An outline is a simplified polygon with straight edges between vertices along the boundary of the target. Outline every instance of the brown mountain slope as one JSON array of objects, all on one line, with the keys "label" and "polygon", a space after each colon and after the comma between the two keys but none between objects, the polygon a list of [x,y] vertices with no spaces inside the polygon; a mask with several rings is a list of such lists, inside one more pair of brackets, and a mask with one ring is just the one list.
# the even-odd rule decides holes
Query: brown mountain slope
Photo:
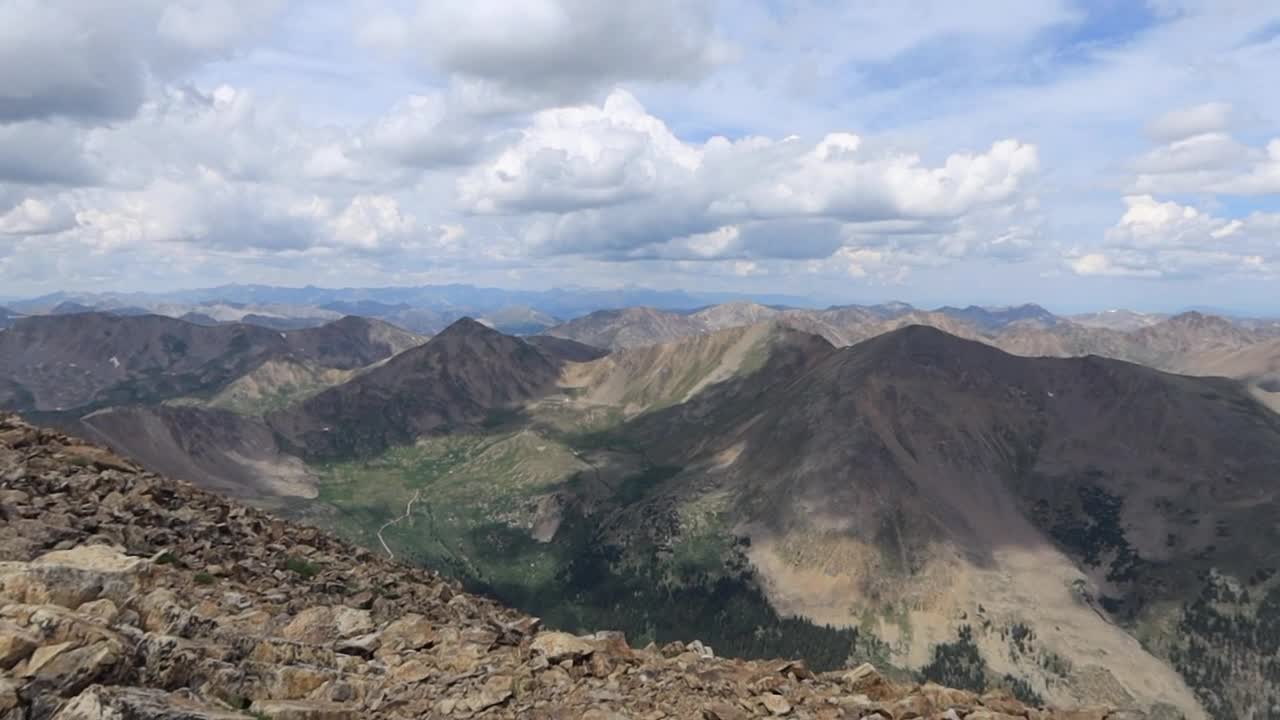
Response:
[{"label": "brown mountain slope", "polygon": [[618,310],[606,310],[598,311],[547,330],[545,334],[574,340],[592,346],[613,349],[650,345],[706,332],[708,327],[698,319],[677,313],[661,311],[652,308],[638,307]]},{"label": "brown mountain slope", "polygon": [[[630,429],[647,453],[686,468],[647,498],[651,509],[618,516],[622,536],[661,534],[672,525],[651,520],[665,508],[718,506],[722,522],[750,540],[750,554],[778,611],[799,613],[817,621],[871,627],[890,642],[896,661],[915,667],[977,612],[989,628],[1030,627],[1045,651],[1075,668],[1060,675],[1042,669],[1048,655],[1030,659],[1011,650],[996,633],[979,640],[993,668],[1026,678],[1043,695],[1058,701],[1090,695],[1097,675],[1107,675],[1119,694],[1154,702],[1164,699],[1194,714],[1197,703],[1174,671],[1111,624],[1116,621],[1136,628],[1167,621],[1167,611],[1199,596],[1211,567],[1243,582],[1280,563],[1280,531],[1271,520],[1280,509],[1280,419],[1261,408],[1239,384],[1224,379],[1180,377],[1102,358],[1028,360],[923,327],[909,327],[834,353],[798,379],[774,387],[747,405],[736,401],[737,387],[713,388],[690,402],[637,420]],[[1231,698],[1220,705],[1244,716],[1265,684],[1265,657],[1241,651],[1237,680],[1198,689]],[[1167,645],[1157,650],[1167,659],[1177,652]],[[627,518],[646,518],[644,526],[630,526]]]},{"label": "brown mountain slope", "polygon": [[151,406],[130,406],[103,410],[84,416],[75,427],[78,434],[118,450],[149,468],[222,493],[261,501],[281,497],[315,498],[316,492],[313,473],[297,458],[281,453],[270,430],[260,422],[223,410],[188,407]]},{"label": "brown mountain slope", "polygon": [[702,309],[693,313],[689,317],[698,321],[710,330],[716,330],[755,324],[768,321],[777,317],[782,311],[755,303],[747,302],[735,302],[717,305]]},{"label": "brown mountain slope", "polygon": [[918,310],[906,304],[833,306],[822,310],[802,309],[778,309],[747,302],[737,302],[707,307],[687,315],[644,308],[634,308],[596,312],[552,329],[548,333],[604,347],[618,348],[637,347],[670,342],[711,331],[775,321],[801,331],[820,335],[836,346],[850,345],[891,330],[913,324],[927,324],[959,336],[977,338],[996,333],[1015,325],[1044,329],[1057,325],[1059,320],[1039,306],[1029,305],[1012,308],[943,308],[932,311]]},{"label": "brown mountain slope", "polygon": [[1270,340],[1252,344],[1236,349],[1209,348],[1190,353],[1184,365],[1196,374],[1207,375],[1215,375],[1264,381],[1280,376],[1280,340]]},{"label": "brown mountain slope", "polygon": [[1257,399],[1280,414],[1280,340],[1271,340],[1257,343],[1237,349],[1219,348],[1193,352],[1181,363],[1183,371],[1197,375],[1218,375],[1240,379],[1248,384]]},{"label": "brown mountain slope", "polygon": [[284,339],[290,351],[297,359],[328,368],[348,370],[367,366],[386,359],[425,342],[425,337],[412,333],[380,320],[353,316],[347,316],[338,320],[318,326],[284,333]]},{"label": "brown mountain slope", "polygon": [[1208,374],[1208,359],[1227,355],[1266,341],[1266,335],[1219,317],[1190,312],[1171,317],[1127,332],[1072,323],[1061,323],[1052,327],[1011,326],[990,337],[976,337],[1012,353],[1029,356],[1071,357],[1097,355],[1134,362],[1167,371],[1201,375]]},{"label": "brown mountain slope", "polygon": [[876,717],[1141,719],[1140,715],[1097,710],[1072,714],[1029,708],[1003,692],[985,694],[889,682],[868,665],[851,671],[814,674],[801,662],[720,660],[697,641],[634,650],[620,634],[604,632],[582,637],[542,629],[539,621],[469,594],[429,571],[396,564],[309,527],[294,524],[142,471],[105,451],[0,416],[0,600],[0,712],[14,720],[190,720],[486,717],[549,720],[565,718],[698,718],[722,720],[784,716],[837,720]]},{"label": "brown mountain slope", "polygon": [[1174,316],[1137,316],[1141,321],[1102,314],[1097,318],[1085,315],[1079,323],[1054,316],[1035,304],[1011,308],[943,308],[929,312],[904,305],[878,306],[836,306],[821,310],[797,309],[778,310],[749,303],[731,303],[702,309],[688,316],[643,309],[598,312],[554,329],[551,333],[609,347],[638,347],[671,342],[715,330],[746,326],[767,318],[800,331],[821,336],[837,347],[849,346],[908,325],[927,325],[962,338],[982,341],[1014,354],[1032,357],[1079,357],[1095,355],[1130,361],[1167,371],[1209,375],[1210,360],[1274,339],[1267,331],[1242,323],[1193,311]]},{"label": "brown mountain slope", "polygon": [[1224,318],[1193,312],[1177,315],[1165,321],[1137,330],[1130,335],[1130,342],[1149,356],[1143,363],[1156,367],[1181,369],[1186,366],[1189,358],[1198,353],[1230,351],[1263,341],[1267,338],[1258,332],[1241,327]]},{"label": "brown mountain slope", "polygon": [[578,391],[578,402],[619,408],[626,417],[659,408],[686,402],[710,386],[760,371],[772,357],[787,350],[818,355],[831,350],[831,346],[820,338],[769,322],[754,325],[734,327],[673,342],[620,350],[596,361],[567,366],[562,384]]},{"label": "brown mountain slope", "polygon": [[311,458],[367,454],[426,435],[483,423],[495,412],[513,409],[553,389],[559,373],[558,363],[524,341],[498,332],[466,317],[447,328],[424,345],[405,352],[350,381],[320,393],[291,408],[267,415],[267,422],[290,449]]}]

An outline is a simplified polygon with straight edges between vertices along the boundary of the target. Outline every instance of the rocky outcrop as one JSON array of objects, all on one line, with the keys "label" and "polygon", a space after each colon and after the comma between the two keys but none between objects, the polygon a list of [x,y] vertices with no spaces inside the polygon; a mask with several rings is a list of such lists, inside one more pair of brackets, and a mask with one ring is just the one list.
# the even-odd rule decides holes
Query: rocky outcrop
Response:
[{"label": "rocky outcrop", "polygon": [[735,719],[760,717],[988,720],[1058,718],[1113,720],[1135,716],[1098,710],[1059,712],[1027,707],[1003,692],[985,694],[891,682],[869,666],[816,675],[796,661],[742,661],[716,658],[698,642],[634,649],[616,632],[580,636],[543,629],[538,620],[470,595],[428,570],[395,564],[308,527],[295,525],[153,474],[59,434],[0,416],[0,720],[221,720],[243,716],[284,720],[341,720],[362,718]]}]

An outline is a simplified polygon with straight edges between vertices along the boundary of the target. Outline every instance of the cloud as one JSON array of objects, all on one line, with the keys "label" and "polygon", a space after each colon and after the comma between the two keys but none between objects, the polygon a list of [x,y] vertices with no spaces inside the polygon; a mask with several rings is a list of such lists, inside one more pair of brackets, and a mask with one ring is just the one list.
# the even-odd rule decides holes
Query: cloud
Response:
[{"label": "cloud", "polygon": [[[1025,201],[1039,162],[1036,147],[1014,140],[1001,140],[982,153],[954,153],[934,167],[920,157],[847,133],[831,133],[817,141],[749,137],[734,141],[719,136],[700,144],[684,142],[628,93],[617,89],[600,105],[582,105],[539,112],[511,145],[458,180],[459,203],[478,215],[534,216],[524,235],[531,248],[542,252],[599,254],[619,258],[681,257],[820,258],[851,242],[874,242],[892,222],[900,243],[937,241],[956,256],[1028,244],[1014,215],[1034,205]],[[1005,224],[997,231],[976,221],[979,216]]]},{"label": "cloud", "polygon": [[[603,3],[580,0],[363,0],[333,3],[232,0],[0,0],[0,255],[0,282],[10,294],[67,285],[206,284],[247,278],[347,284],[449,280],[549,286],[582,280],[807,292],[823,284],[835,296],[865,285],[903,283],[907,299],[971,300],[974,286],[989,300],[1077,302],[1079,274],[1127,279],[1146,298],[1144,278],[1235,277],[1222,291],[1258,305],[1275,259],[1274,214],[1233,215],[1219,208],[1266,207],[1280,188],[1279,101],[1257,89],[1280,62],[1274,6],[1247,2],[1226,12],[1212,3],[1189,3],[1173,12],[1135,12],[1119,23],[1104,9],[1068,0],[879,3],[679,1]],[[1118,223],[1120,194],[1146,199]]]},{"label": "cloud", "polygon": [[653,195],[686,179],[701,163],[701,151],[679,141],[661,121],[649,115],[634,97],[624,91],[613,91],[601,106],[586,105],[545,111],[536,115],[532,125],[524,130],[517,141],[492,160],[468,172],[459,181],[460,204],[476,213],[507,213],[531,211],[564,212],[602,206]]},{"label": "cloud", "polygon": [[425,238],[436,239],[446,236],[445,230],[421,225],[413,215],[403,210],[398,200],[386,194],[356,194],[348,199],[321,196],[293,190],[285,186],[235,182],[209,170],[179,182],[161,178],[138,192],[97,193],[76,216],[79,224],[74,237],[95,250],[159,247],[181,244],[213,251],[288,254],[320,252],[390,253],[420,242]]},{"label": "cloud", "polygon": [[480,131],[481,123],[456,107],[456,103],[442,93],[427,95],[411,95],[400,102],[364,130],[360,142],[364,148],[395,164],[416,168],[428,168],[461,165],[471,161],[484,152],[490,141]]},{"label": "cloud", "polygon": [[1249,161],[1251,150],[1224,132],[1207,132],[1181,138],[1147,152],[1133,164],[1143,178],[1191,173],[1229,171]]},{"label": "cloud", "polygon": [[1229,194],[1254,195],[1268,195],[1280,193],[1280,138],[1275,138],[1268,143],[1264,152],[1254,153],[1256,159],[1245,173],[1213,188],[1218,192]]},{"label": "cloud", "polygon": [[1148,152],[1134,163],[1135,175],[1130,186],[1136,193],[1206,193],[1228,195],[1266,195],[1280,193],[1280,138],[1273,139],[1263,148],[1250,147],[1223,133],[1206,133],[1185,138]]},{"label": "cloud", "polygon": [[413,216],[404,214],[395,198],[383,195],[361,195],[354,198],[344,210],[329,220],[329,230],[332,238],[342,245],[367,250],[374,250],[403,238],[411,236],[417,227],[417,221]]},{"label": "cloud", "polygon": [[99,123],[130,117],[146,97],[151,83],[177,77],[203,61],[223,57],[257,35],[283,4],[278,0],[185,0],[171,3],[158,0],[121,0],[109,3],[74,0],[10,0],[0,5],[0,123],[60,117]]},{"label": "cloud", "polygon": [[0,215],[0,235],[17,236],[34,236],[58,233],[71,228],[75,223],[74,217],[69,208],[60,203],[51,203],[34,198],[26,198],[14,207]]},{"label": "cloud", "polygon": [[180,180],[159,178],[140,190],[123,192],[98,192],[82,199],[86,207],[76,214],[80,226],[75,236],[88,246],[100,251],[124,248],[161,247],[176,244],[189,244],[224,250],[266,249],[275,251],[300,250],[309,247],[317,233],[314,205],[279,188],[236,183],[208,169]]},{"label": "cloud", "polygon": [[1264,147],[1254,147],[1241,142],[1228,131],[1231,105],[1218,102],[1199,105],[1163,115],[1148,127],[1149,134],[1163,143],[1141,155],[1131,165],[1134,174],[1130,184],[1131,192],[1139,194],[1172,193],[1205,193],[1232,195],[1262,195],[1280,193],[1280,138],[1273,139]]},{"label": "cloud", "polygon": [[727,50],[715,36],[713,0],[657,0],[642,3],[563,0],[420,0],[412,12],[404,15],[389,10],[372,15],[356,32],[361,43],[390,55],[414,54],[434,69],[503,94],[511,94],[544,104],[579,100],[622,81],[698,81],[726,57]]},{"label": "cloud", "polygon": [[1134,267],[1122,264],[1113,257],[1103,253],[1090,253],[1071,258],[1068,262],[1070,269],[1077,274],[1082,276],[1139,277],[1157,277],[1162,273],[1154,268]]},{"label": "cloud", "polygon": [[1077,275],[1095,275],[1161,277],[1196,277],[1210,274],[1273,275],[1280,267],[1280,213],[1254,213],[1240,220],[1216,217],[1192,207],[1169,201],[1162,202],[1148,194],[1125,197],[1126,211],[1115,225],[1107,231],[1102,247],[1069,252],[1065,263]]},{"label": "cloud", "polygon": [[140,105],[133,118],[104,126],[84,129],[65,122],[34,122],[0,125],[0,182],[94,186],[137,189],[164,175],[176,180],[205,168],[235,182],[282,183],[302,187],[318,183],[393,186],[411,184],[420,170],[459,164],[488,147],[484,136],[464,126],[435,97],[411,96],[397,103],[386,113],[358,126],[315,126],[304,121],[296,111],[278,100],[264,99],[251,91],[223,84],[206,91],[192,87],[168,87]]},{"label": "cloud", "polygon": [[1222,102],[1210,102],[1168,112],[1147,125],[1147,134],[1158,142],[1171,143],[1200,135],[1221,133],[1229,128],[1233,108],[1230,104]]},{"label": "cloud", "polygon": [[10,124],[0,124],[0,183],[11,183],[17,185],[80,185],[91,184],[98,181],[100,173],[86,146],[86,134],[78,128],[62,122],[23,122]]}]

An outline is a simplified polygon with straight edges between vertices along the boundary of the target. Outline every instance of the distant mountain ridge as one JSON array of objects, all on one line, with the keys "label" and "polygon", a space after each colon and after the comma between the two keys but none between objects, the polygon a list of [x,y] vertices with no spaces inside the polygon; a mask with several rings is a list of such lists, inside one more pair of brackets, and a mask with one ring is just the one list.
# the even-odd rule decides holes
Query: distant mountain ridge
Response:
[{"label": "distant mountain ridge", "polygon": [[[322,308],[327,305],[337,306],[339,312],[348,312],[354,307],[364,307],[366,311],[398,306],[453,314],[445,324],[466,314],[483,317],[495,312],[522,307],[551,317],[572,318],[603,308],[641,306],[686,310],[742,299],[740,293],[669,291],[641,288],[595,289],[562,288],[547,290],[509,290],[460,284],[364,288],[279,287],[260,285],[226,285],[218,287],[158,293],[77,293],[59,292],[9,304],[14,311],[39,314],[63,302],[76,302],[102,311],[124,306],[193,305],[222,302],[250,305],[274,305]],[[808,306],[811,302],[801,297],[784,295],[757,295],[755,299],[772,305]],[[382,312],[356,312],[383,318]]]},{"label": "distant mountain ridge", "polygon": [[724,328],[746,325],[767,319],[822,336],[838,346],[846,346],[907,325],[918,324],[936,327],[954,335],[977,340],[1023,355],[1076,356],[1094,354],[1128,360],[1172,371],[1195,371],[1183,356],[1212,349],[1239,349],[1280,335],[1280,329],[1257,323],[1243,323],[1193,311],[1170,317],[1143,316],[1140,322],[1131,313],[1110,323],[1089,317],[1080,322],[1054,315],[1036,304],[1008,308],[946,307],[926,312],[901,303],[888,306],[835,306],[821,310],[767,307],[746,302],[708,307],[686,315],[647,307],[599,311],[546,331],[550,334],[604,347],[632,347],[671,341]]},{"label": "distant mountain ridge", "polygon": [[615,349],[650,345],[707,332],[708,327],[698,316],[663,311],[648,307],[632,307],[618,310],[600,310],[548,330],[546,334],[573,340],[592,346]]},{"label": "distant mountain ridge", "polygon": [[198,325],[158,315],[117,316],[105,312],[23,317],[0,335],[0,407],[18,410],[57,411],[135,402],[155,402],[192,392],[215,389],[249,372],[271,358],[288,357],[346,370],[382,360],[421,341],[415,336],[375,320],[352,317],[319,327],[289,332],[276,331],[252,325]]},{"label": "distant mountain ridge", "polygon": [[0,307],[0,330],[10,327],[16,319],[22,316],[5,307]]}]

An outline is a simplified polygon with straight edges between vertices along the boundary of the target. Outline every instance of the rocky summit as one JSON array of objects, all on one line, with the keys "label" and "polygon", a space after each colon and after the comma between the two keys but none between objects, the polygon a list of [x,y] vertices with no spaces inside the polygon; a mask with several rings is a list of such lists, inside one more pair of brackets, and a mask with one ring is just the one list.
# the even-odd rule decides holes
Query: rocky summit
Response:
[{"label": "rocky summit", "polygon": [[889,680],[870,666],[816,674],[796,660],[748,661],[718,658],[698,641],[634,649],[616,632],[579,636],[540,627],[540,621],[468,593],[431,571],[389,561],[308,526],[297,525],[146,471],[104,449],[0,415],[0,720],[192,720],[254,717],[287,720],[343,720],[349,718],[699,718],[725,720],[759,717],[987,720],[1010,718],[1118,720],[1143,716],[1104,709],[1050,710],[1025,706],[1003,690],[984,694]]}]

